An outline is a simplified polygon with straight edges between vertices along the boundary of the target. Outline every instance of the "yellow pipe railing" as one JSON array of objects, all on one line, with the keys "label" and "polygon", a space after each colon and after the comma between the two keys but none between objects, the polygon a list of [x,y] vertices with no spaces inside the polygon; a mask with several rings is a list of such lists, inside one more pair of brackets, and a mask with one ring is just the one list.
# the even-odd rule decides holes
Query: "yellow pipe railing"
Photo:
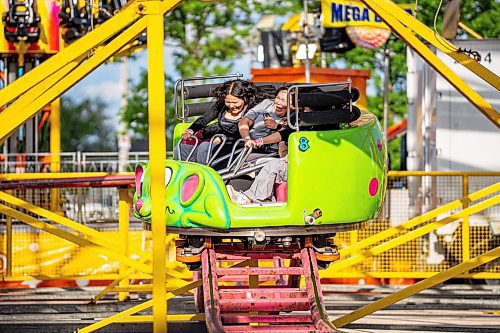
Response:
[{"label": "yellow pipe railing", "polygon": [[332,321],[336,328],[340,328],[356,320],[366,316],[374,312],[387,307],[401,300],[414,295],[423,290],[427,289],[452,278],[464,272],[496,259],[496,258],[500,257],[500,246],[474,258],[466,261],[442,272],[399,291],[391,295],[376,301],[357,310]]},{"label": "yellow pipe railing", "polygon": [[335,262],[331,264],[327,271],[339,271],[359,263],[366,259],[382,253],[414,239],[418,238],[447,224],[462,218],[465,216],[471,215],[500,203],[500,195],[496,195],[495,197],[487,199],[479,203],[462,210],[438,221],[427,224],[381,244],[367,250],[365,250],[346,259]]}]

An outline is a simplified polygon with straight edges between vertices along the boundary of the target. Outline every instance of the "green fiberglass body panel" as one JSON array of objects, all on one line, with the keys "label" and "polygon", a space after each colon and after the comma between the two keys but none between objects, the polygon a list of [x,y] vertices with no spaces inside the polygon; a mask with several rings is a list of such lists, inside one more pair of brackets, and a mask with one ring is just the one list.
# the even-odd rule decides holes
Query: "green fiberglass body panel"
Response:
[{"label": "green fiberglass body panel", "polygon": [[[323,131],[303,131],[292,134],[289,139],[287,197],[287,202],[282,204],[241,206],[231,202],[224,184],[218,173],[209,167],[189,162],[167,161],[166,180],[166,225],[172,227],[229,229],[298,226],[306,226],[306,217],[313,214],[315,210],[321,210],[321,216],[314,219],[314,225],[327,225],[349,223],[368,220],[376,216],[381,207],[385,195],[387,167],[387,156],[380,125],[371,113],[363,112],[360,118],[349,127],[341,130]],[[149,168],[147,164],[140,164],[136,170],[136,191],[133,208],[136,217],[148,222],[150,218]]]}]

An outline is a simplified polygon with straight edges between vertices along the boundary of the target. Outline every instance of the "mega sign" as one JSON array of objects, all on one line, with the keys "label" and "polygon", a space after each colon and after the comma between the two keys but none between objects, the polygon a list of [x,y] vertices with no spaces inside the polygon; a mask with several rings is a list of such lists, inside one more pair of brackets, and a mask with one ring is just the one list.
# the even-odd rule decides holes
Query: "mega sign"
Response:
[{"label": "mega sign", "polygon": [[[337,0],[322,0],[323,26],[327,28],[341,28],[349,26],[357,26],[383,28],[388,29],[388,28],[382,20],[370,10],[365,5],[359,1]],[[413,4],[399,4],[405,11],[412,15],[415,5]]]}]

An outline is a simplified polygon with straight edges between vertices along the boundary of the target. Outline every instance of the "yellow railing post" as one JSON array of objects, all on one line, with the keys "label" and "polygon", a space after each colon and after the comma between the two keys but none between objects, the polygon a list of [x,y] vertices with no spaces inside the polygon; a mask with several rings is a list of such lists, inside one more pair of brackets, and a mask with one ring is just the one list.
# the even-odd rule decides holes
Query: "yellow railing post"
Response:
[{"label": "yellow railing post", "polygon": [[[51,162],[50,169],[52,173],[56,173],[60,172],[60,157],[61,143],[60,139],[61,135],[60,130],[60,99],[58,98],[52,102],[50,113],[50,150]],[[58,212],[61,210],[59,202],[59,191],[56,187],[50,190],[50,210],[53,212]]]},{"label": "yellow railing post", "polygon": [[[12,221],[12,217],[8,216],[6,216],[6,276],[8,277],[12,276],[12,261],[13,255],[12,251],[13,247],[13,236]],[[11,191],[7,191],[7,193],[11,194],[13,192]]]},{"label": "yellow railing post", "polygon": [[[128,188],[119,188],[119,229],[120,239],[122,246],[122,254],[128,257],[129,253],[129,224],[130,226],[128,199]],[[119,269],[119,274],[122,275],[128,270],[128,266],[122,262],[120,262]],[[127,300],[129,296],[129,292],[119,292],[119,301],[123,301]],[[120,288],[127,288],[129,285],[129,281],[128,277],[122,280],[121,280],[119,284]]]},{"label": "yellow railing post", "polygon": [[151,170],[152,223],[153,255],[153,329],[155,333],[163,333],[167,331],[167,324],[165,319],[167,314],[166,291],[166,253],[165,242],[166,236],[165,213],[165,172],[166,148],[165,101],[164,52],[163,48],[164,36],[164,21],[163,14],[160,9],[161,1],[145,1],[143,5],[139,7],[139,11],[145,11],[148,19],[147,28],[148,60],[148,101],[149,151]]},{"label": "yellow railing post", "polygon": [[[470,259],[470,234],[469,217],[465,215],[462,220],[462,263]],[[469,179],[467,175],[463,175],[462,178],[462,197],[467,197],[469,193]],[[469,201],[463,201],[463,209],[466,209],[469,205]]]}]

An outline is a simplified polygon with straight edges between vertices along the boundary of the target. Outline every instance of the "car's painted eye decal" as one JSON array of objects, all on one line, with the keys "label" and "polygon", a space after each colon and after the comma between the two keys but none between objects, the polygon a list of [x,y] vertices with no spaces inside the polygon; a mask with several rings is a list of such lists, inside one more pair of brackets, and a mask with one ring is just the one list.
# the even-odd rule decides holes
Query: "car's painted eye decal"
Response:
[{"label": "car's painted eye decal", "polygon": [[182,185],[181,198],[183,202],[187,201],[192,197],[199,185],[199,178],[197,175],[193,175],[186,179]]},{"label": "car's painted eye decal", "polygon": [[144,178],[144,170],[142,166],[140,165],[139,164],[136,168],[135,173],[135,180],[136,194],[139,196],[137,197],[141,197],[142,193],[142,185]]},{"label": "car's painted eye decal", "polygon": [[204,179],[203,174],[199,173],[191,174],[185,176],[180,183],[181,185],[180,189],[181,193],[181,205],[185,207],[193,203],[200,194],[203,189],[204,185]]},{"label": "car's painted eye decal", "polygon": [[172,178],[173,172],[171,168],[167,167],[165,169],[165,187],[167,187],[170,182]]}]

